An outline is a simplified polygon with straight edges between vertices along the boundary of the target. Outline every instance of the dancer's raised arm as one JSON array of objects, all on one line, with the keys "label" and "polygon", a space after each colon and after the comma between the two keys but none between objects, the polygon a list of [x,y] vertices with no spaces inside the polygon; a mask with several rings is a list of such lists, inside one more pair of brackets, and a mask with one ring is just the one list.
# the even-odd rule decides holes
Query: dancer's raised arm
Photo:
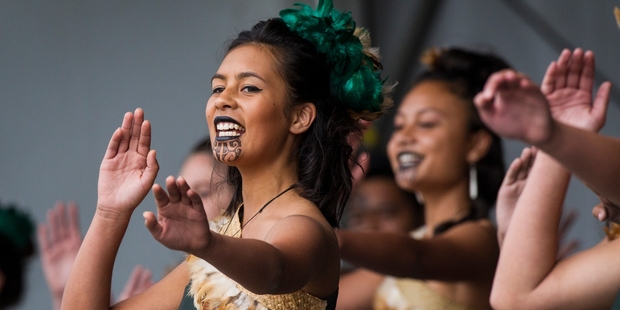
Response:
[{"label": "dancer's raised arm", "polygon": [[110,289],[113,266],[119,246],[127,228],[132,213],[148,192],[159,169],[155,155],[155,151],[150,149],[151,137],[150,123],[145,121],[142,109],[138,109],[133,113],[126,113],[123,119],[122,126],[115,131],[110,141],[101,165],[98,186],[98,200],[95,215],[76,258],[64,292],[62,309],[108,309],[110,305]]},{"label": "dancer's raised arm", "polygon": [[[558,61],[551,64],[547,72],[542,88],[547,100],[542,100],[542,93],[523,100],[516,100],[511,92],[498,92],[506,86],[518,80],[524,84],[524,91],[531,82],[514,71],[504,71],[491,76],[483,91],[476,96],[475,101],[482,118],[491,129],[503,136],[520,140],[536,146],[557,160],[574,173],[593,189],[616,204],[620,204],[620,193],[615,185],[620,181],[620,163],[617,159],[620,154],[620,140],[595,133],[603,126],[609,97],[610,83],[606,82],[601,85],[594,101],[590,100],[592,91],[592,76],[594,61],[591,52],[582,53],[577,50],[571,56],[569,52],[563,52]],[[560,100],[560,96],[572,95],[570,101]],[[574,64],[581,64],[582,70],[574,69]],[[539,93],[533,87],[530,92]]]}]

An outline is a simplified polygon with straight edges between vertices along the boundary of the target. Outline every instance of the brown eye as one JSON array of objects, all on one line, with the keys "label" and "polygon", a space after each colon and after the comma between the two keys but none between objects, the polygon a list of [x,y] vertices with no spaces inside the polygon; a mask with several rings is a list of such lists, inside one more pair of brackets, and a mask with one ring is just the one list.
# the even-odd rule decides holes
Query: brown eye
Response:
[{"label": "brown eye", "polygon": [[242,91],[252,93],[260,92],[262,89],[259,88],[254,86],[246,86],[242,88]]}]

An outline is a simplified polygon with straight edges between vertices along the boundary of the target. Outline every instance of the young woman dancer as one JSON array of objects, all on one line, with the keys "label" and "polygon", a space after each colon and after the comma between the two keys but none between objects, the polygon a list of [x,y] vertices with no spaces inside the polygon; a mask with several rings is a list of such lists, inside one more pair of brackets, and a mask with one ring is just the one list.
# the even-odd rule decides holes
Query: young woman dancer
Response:
[{"label": "young woman dancer", "polygon": [[[395,130],[388,144],[388,153],[399,187],[412,192],[419,192],[424,199],[425,230],[414,237],[406,234],[382,233],[365,233],[342,231],[338,233],[342,258],[366,268],[399,278],[388,278],[379,288],[375,298],[375,309],[488,309],[491,286],[499,251],[494,227],[488,218],[488,211],[494,203],[503,177],[502,141],[482,124],[473,105],[473,98],[481,90],[490,73],[509,67],[504,61],[496,57],[453,48],[430,53],[426,59],[429,69],[422,73],[401,103],[394,119]],[[477,194],[473,191],[477,182]]]},{"label": "young woman dancer", "polygon": [[150,124],[140,109],[125,115],[122,126],[113,134],[101,166],[96,214],[81,247],[65,291],[62,309],[108,309],[109,291],[114,258],[131,214],[152,186],[158,209],[158,216],[145,212],[145,224],[156,240],[168,247],[191,254],[186,261],[150,289],[118,304],[119,309],[161,309],[184,308],[215,309],[333,309],[336,300],[340,263],[336,236],[333,232],[351,188],[349,135],[357,133],[357,120],[377,118],[389,102],[385,96],[378,58],[368,44],[367,32],[357,31],[350,15],[337,12],[329,1],[320,1],[316,11],[304,5],[280,12],[281,17],[260,22],[248,31],[244,31],[231,43],[219,68],[212,78],[212,95],[207,104],[206,115],[216,159],[229,165],[228,178],[234,189],[227,215],[212,232],[199,197],[182,178],[166,180],[167,193],[160,185],[152,185],[158,168],[154,150],[150,149]]}]

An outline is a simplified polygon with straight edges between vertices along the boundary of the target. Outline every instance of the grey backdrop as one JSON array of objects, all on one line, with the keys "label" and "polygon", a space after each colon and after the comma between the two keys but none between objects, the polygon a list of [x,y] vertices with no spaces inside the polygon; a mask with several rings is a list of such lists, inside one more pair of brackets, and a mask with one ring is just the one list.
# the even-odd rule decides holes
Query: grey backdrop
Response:
[{"label": "grey backdrop", "polygon": [[[279,10],[296,1],[117,1],[92,1],[60,0],[54,1],[0,1],[0,202],[13,202],[25,207],[38,223],[44,221],[46,211],[58,200],[74,200],[79,204],[81,225],[85,232],[94,213],[98,167],[111,133],[119,126],[124,112],[143,107],[153,126],[153,148],[157,149],[161,169],[157,180],[160,184],[167,175],[176,174],[185,155],[193,143],[207,132],[204,116],[205,104],[210,94],[210,78],[221,60],[223,43],[258,20],[277,15]],[[434,20],[422,31],[429,34],[423,46],[460,45],[494,51],[503,56],[519,70],[540,81],[549,62],[559,55],[558,47],[548,42],[503,0],[447,0],[441,2]],[[613,6],[620,2],[608,0],[533,1],[521,1],[532,8],[573,45],[594,50],[600,71],[615,80],[619,78],[620,63],[616,61],[620,46],[620,34],[612,15]],[[338,7],[352,11],[359,24],[371,28],[374,42],[382,48],[386,73],[396,72],[405,82],[416,69],[406,47],[415,33],[410,26],[423,6],[423,1],[344,1],[335,1]],[[137,209],[119,253],[113,280],[113,292],[119,293],[134,265],[141,264],[153,270],[156,279],[160,278],[165,268],[179,262],[184,255],[167,250],[154,241],[142,223],[141,211],[155,209],[150,196]],[[595,196],[578,182],[572,182],[566,205],[579,210],[580,218],[568,237],[582,240],[582,248],[595,244],[604,234],[590,214],[590,208],[597,202]],[[34,257],[29,266],[26,295],[18,309],[50,309],[50,298],[43,278],[39,257]],[[620,137],[618,98],[613,98],[603,133]],[[506,159],[510,162],[520,151],[522,144],[508,141]],[[382,122],[384,129],[391,121],[388,115]]]}]

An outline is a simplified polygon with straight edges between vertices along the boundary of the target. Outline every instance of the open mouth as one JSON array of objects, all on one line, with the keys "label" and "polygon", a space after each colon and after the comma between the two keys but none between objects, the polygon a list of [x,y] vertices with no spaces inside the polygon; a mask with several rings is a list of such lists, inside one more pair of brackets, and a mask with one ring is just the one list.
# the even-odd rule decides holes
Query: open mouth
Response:
[{"label": "open mouth", "polygon": [[411,152],[400,152],[397,158],[400,170],[404,170],[417,167],[420,164],[424,157],[423,155]]},{"label": "open mouth", "polygon": [[216,130],[216,134],[215,141],[224,141],[233,139],[237,138],[245,133],[245,128],[238,123],[237,121],[230,117],[226,116],[218,116],[214,118],[214,123]]}]

